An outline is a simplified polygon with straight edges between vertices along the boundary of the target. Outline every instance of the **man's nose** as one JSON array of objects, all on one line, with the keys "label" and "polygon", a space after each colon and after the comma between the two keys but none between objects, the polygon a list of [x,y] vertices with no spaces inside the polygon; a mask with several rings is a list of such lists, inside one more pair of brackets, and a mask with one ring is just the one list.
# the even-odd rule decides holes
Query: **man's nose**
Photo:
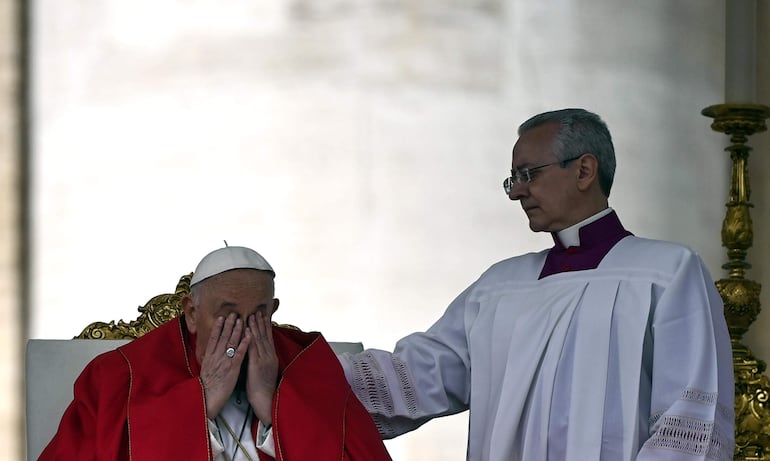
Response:
[{"label": "man's nose", "polygon": [[519,200],[528,196],[528,183],[524,182],[518,183],[512,182],[509,194],[508,193],[509,199],[514,201]]}]

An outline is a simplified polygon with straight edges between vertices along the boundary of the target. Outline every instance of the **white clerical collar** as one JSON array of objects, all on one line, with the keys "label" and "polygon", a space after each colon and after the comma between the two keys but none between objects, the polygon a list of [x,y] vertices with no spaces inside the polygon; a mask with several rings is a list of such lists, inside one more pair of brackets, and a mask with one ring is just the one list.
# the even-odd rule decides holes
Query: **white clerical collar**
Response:
[{"label": "white clerical collar", "polygon": [[580,246],[580,237],[579,232],[582,227],[595,221],[609,214],[614,210],[610,207],[607,208],[587,218],[586,219],[567,228],[557,232],[557,236],[559,240],[565,248],[572,246]]}]

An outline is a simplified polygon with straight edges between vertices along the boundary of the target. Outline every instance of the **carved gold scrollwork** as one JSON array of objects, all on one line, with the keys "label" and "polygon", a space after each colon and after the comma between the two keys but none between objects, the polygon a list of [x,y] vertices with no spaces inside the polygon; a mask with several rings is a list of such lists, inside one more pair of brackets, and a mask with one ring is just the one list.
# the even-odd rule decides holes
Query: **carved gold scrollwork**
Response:
[{"label": "carved gold scrollwork", "polygon": [[721,279],[715,283],[723,300],[725,307],[725,315],[730,331],[731,337],[734,342],[739,342],[749,327],[756,319],[761,310],[759,298],[761,287],[758,283],[749,280],[741,279]]},{"label": "carved gold scrollwork", "polygon": [[742,460],[764,460],[770,446],[770,411],[768,407],[768,398],[770,394],[770,380],[764,375],[765,365],[761,360],[757,360],[745,346],[739,345],[734,350],[734,359],[736,386],[735,414],[736,418],[736,444],[735,459]]},{"label": "carved gold scrollwork", "polygon": [[129,322],[119,321],[116,325],[116,321],[104,322],[95,322],[87,326],[75,339],[135,339],[181,314],[182,310],[181,300],[189,291],[192,273],[181,277],[173,294],[162,294],[154,297],[143,306],[138,307],[140,314],[137,319]]},{"label": "carved gold scrollwork", "polygon": [[722,244],[727,249],[728,261],[722,267],[728,271],[728,278],[717,281],[716,285],[725,305],[725,315],[731,337],[735,382],[735,448],[734,459],[744,461],[759,461],[769,459],[765,456],[770,454],[770,410],[767,405],[770,394],[770,380],[763,374],[766,368],[765,363],[755,357],[747,347],[741,343],[742,337],[756,319],[760,311],[760,284],[744,278],[745,271],[751,267],[745,260],[747,253],[753,242],[750,195],[751,194],[747,159],[751,150],[746,144],[749,135],[766,130],[765,120],[770,116],[770,108],[762,105],[734,104],[722,104],[704,108],[701,114],[714,118],[711,129],[729,135],[732,145],[726,148],[732,161],[732,173],[726,213],[721,232]]},{"label": "carved gold scrollwork", "polygon": [[722,236],[723,245],[729,249],[739,249],[746,250],[752,245],[753,237],[752,222],[750,216],[749,206],[745,204],[728,204],[728,209],[723,223]]}]

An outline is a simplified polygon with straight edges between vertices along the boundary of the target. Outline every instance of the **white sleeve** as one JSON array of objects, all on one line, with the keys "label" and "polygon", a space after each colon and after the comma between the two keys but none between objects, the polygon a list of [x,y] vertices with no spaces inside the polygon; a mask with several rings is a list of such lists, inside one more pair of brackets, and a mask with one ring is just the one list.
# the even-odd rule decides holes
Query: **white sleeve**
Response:
[{"label": "white sleeve", "polygon": [[653,346],[653,361],[649,427],[650,437],[644,444],[637,457],[637,461],[662,460],[732,460],[734,444],[734,393],[731,345],[721,299],[708,272],[698,256],[694,254],[681,264],[656,306],[652,324]]},{"label": "white sleeve", "polygon": [[467,296],[473,285],[456,298],[439,320],[426,332],[412,334],[398,341],[393,353],[374,349],[370,349],[357,354],[344,353],[338,357],[352,389],[373,419],[382,437],[388,439],[412,430],[435,417],[457,413],[467,409],[470,396],[470,364],[466,333],[467,312],[475,310],[467,302]]},{"label": "white sleeve", "polygon": [[219,431],[217,426],[215,422],[210,419],[207,419],[207,423],[209,431],[211,451],[212,451],[213,459],[216,461],[222,460],[221,456],[224,451],[224,447],[219,437]]},{"label": "white sleeve", "polygon": [[256,444],[256,448],[268,455],[275,458],[275,449],[274,442],[272,434],[272,427],[266,428],[260,421],[258,424],[257,437]]}]

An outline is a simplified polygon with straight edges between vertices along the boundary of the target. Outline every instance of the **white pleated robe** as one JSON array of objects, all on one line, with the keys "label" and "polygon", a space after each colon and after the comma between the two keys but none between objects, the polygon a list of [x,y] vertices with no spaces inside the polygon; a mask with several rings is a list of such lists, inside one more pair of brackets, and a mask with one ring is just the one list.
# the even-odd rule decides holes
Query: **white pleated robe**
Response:
[{"label": "white pleated robe", "polygon": [[615,245],[595,269],[556,274],[537,280],[548,251],[520,256],[496,263],[454,300],[443,315],[427,332],[411,334],[398,342],[393,353],[375,350],[340,357],[349,382],[387,439],[411,430],[432,418],[471,409],[467,459],[474,461],[614,461],[732,459],[734,440],[734,393],[731,348],[722,303],[711,278],[698,255],[682,245],[628,236]]}]

